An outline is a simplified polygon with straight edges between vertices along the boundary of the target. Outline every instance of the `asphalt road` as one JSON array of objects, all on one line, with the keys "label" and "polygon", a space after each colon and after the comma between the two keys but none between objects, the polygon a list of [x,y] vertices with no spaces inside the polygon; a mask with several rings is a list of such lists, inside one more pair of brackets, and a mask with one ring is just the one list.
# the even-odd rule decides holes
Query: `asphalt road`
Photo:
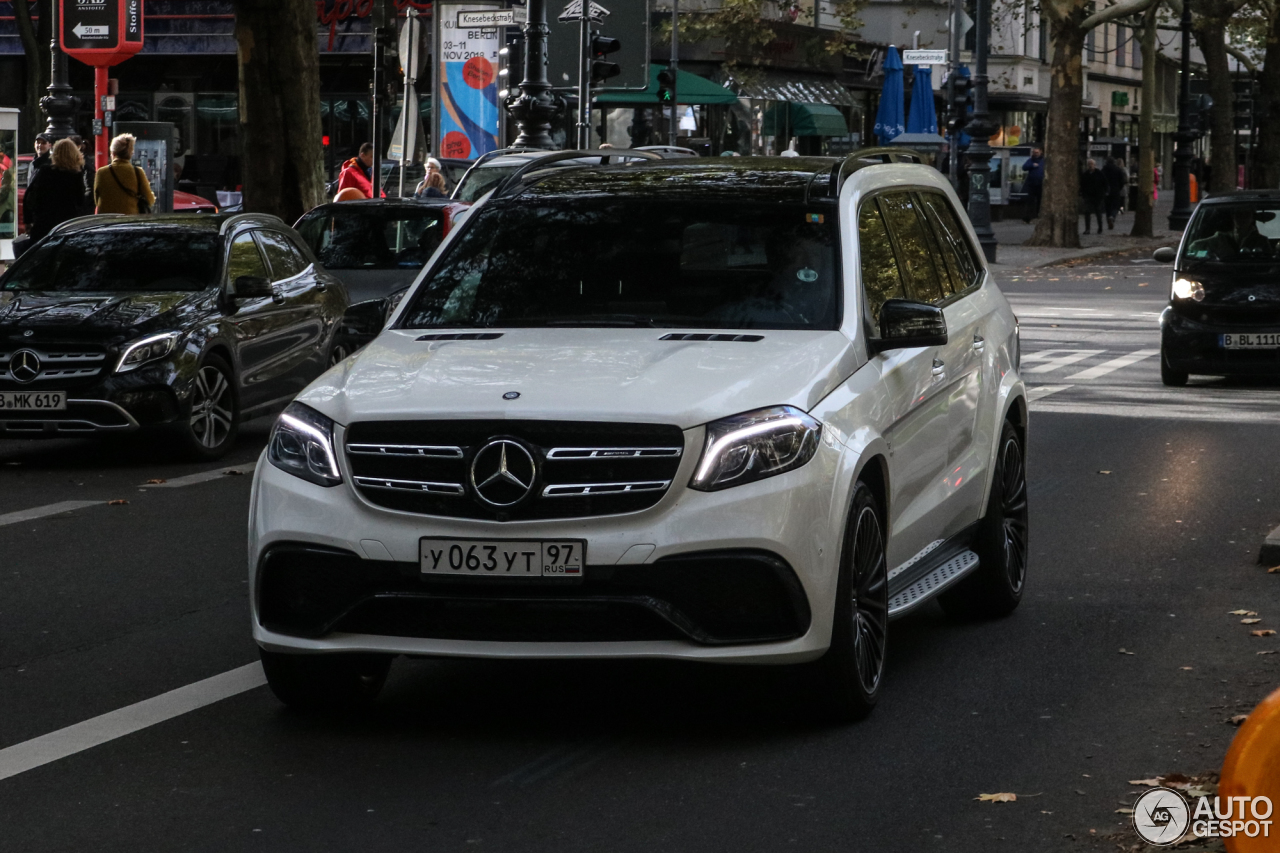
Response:
[{"label": "asphalt road", "polygon": [[[893,625],[887,691],[871,719],[852,726],[823,725],[806,717],[802,684],[791,670],[651,663],[534,663],[399,661],[375,709],[358,719],[316,721],[285,711],[264,687],[255,687],[14,775],[14,757],[48,733],[91,720],[77,732],[108,732],[119,710],[255,662],[247,612],[244,531],[250,478],[221,473],[251,467],[265,440],[267,422],[251,424],[224,466],[183,465],[149,441],[0,444],[0,850],[7,851],[834,851],[1037,851],[1115,849],[1103,837],[1126,824],[1115,810],[1133,799],[1127,780],[1217,769],[1235,731],[1226,718],[1250,708],[1279,682],[1280,637],[1253,638],[1231,609],[1258,610],[1264,627],[1280,627],[1280,578],[1254,563],[1261,540],[1280,520],[1280,457],[1275,452],[1280,385],[1196,381],[1184,390],[1159,386],[1156,317],[1165,299],[1166,270],[1127,263],[1005,276],[1004,285],[1020,315],[1028,379],[1035,387],[1030,444],[1032,556],[1026,599],[1012,618],[980,624],[954,624],[933,605]],[[70,513],[12,515],[66,501],[83,502]],[[979,793],[1016,792],[1014,804],[978,803]]]}]

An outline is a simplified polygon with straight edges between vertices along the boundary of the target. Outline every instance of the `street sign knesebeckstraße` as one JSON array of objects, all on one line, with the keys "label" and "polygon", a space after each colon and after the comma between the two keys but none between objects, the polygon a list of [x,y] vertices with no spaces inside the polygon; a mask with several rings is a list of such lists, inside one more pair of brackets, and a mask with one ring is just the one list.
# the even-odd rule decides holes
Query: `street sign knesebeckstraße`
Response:
[{"label": "street sign knesebeckstra\u00dfe", "polygon": [[497,67],[499,50],[503,45],[504,25],[469,25],[462,22],[467,14],[490,14],[507,11],[491,5],[442,3],[437,1],[433,79],[432,146],[438,157],[473,158],[498,148],[499,116]]},{"label": "street sign knesebeckstra\u00dfe", "polygon": [[902,64],[929,65],[943,65],[947,63],[947,50],[921,49],[907,49],[902,52]]},{"label": "street sign knesebeckstra\u00dfe", "polygon": [[142,49],[144,29],[143,0],[58,0],[61,10],[59,40],[63,50],[69,55],[89,65],[108,66],[118,64]]},{"label": "street sign knesebeckstra\u00dfe", "polygon": [[[609,55],[609,61],[616,63],[622,73],[592,91],[645,90],[649,84],[649,61],[652,24],[650,20],[650,0],[588,0],[592,9],[599,7],[604,13],[603,22],[592,24],[603,36],[619,39],[621,50]],[[557,14],[553,5],[548,8],[549,27],[548,46],[548,78],[554,88],[561,89],[577,89],[581,64],[580,25],[577,20],[561,21],[554,19]],[[579,15],[582,6],[578,1]]]},{"label": "street sign knesebeckstra\u00dfe", "polygon": [[515,7],[508,9],[493,9],[477,11],[459,11],[456,16],[456,23],[459,28],[470,27],[521,26],[527,22],[527,10],[523,7]]}]

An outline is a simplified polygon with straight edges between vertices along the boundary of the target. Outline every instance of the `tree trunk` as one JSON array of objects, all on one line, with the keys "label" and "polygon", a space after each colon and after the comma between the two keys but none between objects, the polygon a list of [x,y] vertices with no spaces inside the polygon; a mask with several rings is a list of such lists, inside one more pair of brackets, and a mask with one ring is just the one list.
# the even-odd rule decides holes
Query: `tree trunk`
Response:
[{"label": "tree trunk", "polygon": [[1079,248],[1079,161],[1080,143],[1079,130],[1083,93],[1082,56],[1086,31],[1081,26],[1084,8],[1079,7],[1063,19],[1054,21],[1051,27],[1051,75],[1045,151],[1046,163],[1042,205],[1034,234],[1026,245],[1072,248]]},{"label": "tree trunk", "polygon": [[1258,76],[1258,99],[1255,106],[1260,116],[1258,139],[1262,142],[1255,151],[1258,188],[1280,188],[1280,145],[1269,143],[1280,138],[1280,3],[1276,3],[1268,24],[1266,38],[1265,62]]},{"label": "tree trunk", "polygon": [[324,198],[319,87],[319,69],[314,0],[233,0],[238,56],[240,94],[239,105],[245,210],[274,214],[291,223]]},{"label": "tree trunk", "polygon": [[1214,102],[1210,112],[1210,158],[1211,170],[1209,190],[1213,192],[1229,192],[1237,187],[1236,150],[1236,133],[1234,125],[1234,95],[1227,51],[1225,47],[1225,20],[1220,17],[1201,17],[1195,28],[1196,38],[1205,59],[1209,91]]},{"label": "tree trunk", "polygon": [[1131,236],[1154,237],[1154,208],[1153,201],[1155,154],[1154,147],[1154,110],[1157,93],[1157,14],[1160,6],[1154,5],[1144,14],[1141,41],[1143,69],[1138,137],[1139,153],[1137,166],[1138,180],[1137,202]]},{"label": "tree trunk", "polygon": [[[51,21],[48,8],[53,0],[42,0],[38,20],[32,21],[32,0],[13,0],[13,7],[24,55],[25,69],[25,100],[21,115],[21,133],[28,142],[45,127],[45,120],[39,106],[40,99],[46,95],[51,73],[50,61]],[[21,141],[18,147],[23,151]]]}]

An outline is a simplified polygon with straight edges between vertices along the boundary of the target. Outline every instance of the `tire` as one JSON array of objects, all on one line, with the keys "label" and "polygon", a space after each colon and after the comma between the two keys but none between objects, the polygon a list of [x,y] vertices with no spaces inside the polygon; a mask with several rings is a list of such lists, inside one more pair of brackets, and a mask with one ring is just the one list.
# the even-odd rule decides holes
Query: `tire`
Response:
[{"label": "tire", "polygon": [[979,567],[953,588],[941,594],[938,600],[949,616],[963,619],[1004,617],[1018,607],[1024,590],[1028,558],[1028,510],[1025,453],[1021,436],[1012,422],[1004,421],[995,461],[987,513],[980,522],[973,548],[980,558]]},{"label": "tire", "polygon": [[1172,368],[1169,363],[1166,356],[1162,350],[1160,364],[1160,370],[1162,383],[1166,386],[1173,387],[1182,387],[1188,384],[1189,373],[1182,371],[1178,371]]},{"label": "tire", "polygon": [[831,644],[827,652],[815,665],[820,707],[826,715],[841,721],[860,720],[873,710],[880,695],[886,660],[888,629],[888,592],[884,513],[874,495],[861,480],[855,484],[850,513],[843,540]]},{"label": "tire", "polygon": [[210,461],[223,457],[234,445],[240,423],[240,413],[238,391],[235,375],[229,365],[220,356],[208,355],[198,369],[191,396],[191,405],[185,421],[178,428],[186,455],[197,460]]},{"label": "tire", "polygon": [[384,686],[392,661],[392,655],[343,653],[335,654],[287,654],[258,649],[269,687],[279,700],[291,708],[306,713],[332,713],[353,710],[371,704]]},{"label": "tire", "polygon": [[335,341],[330,350],[326,368],[332,368],[343,361],[356,350],[346,343]]}]

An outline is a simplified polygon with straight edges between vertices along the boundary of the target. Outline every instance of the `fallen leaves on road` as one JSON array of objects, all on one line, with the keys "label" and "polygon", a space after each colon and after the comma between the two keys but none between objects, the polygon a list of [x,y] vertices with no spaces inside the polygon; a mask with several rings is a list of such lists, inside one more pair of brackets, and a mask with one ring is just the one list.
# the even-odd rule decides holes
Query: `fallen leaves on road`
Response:
[{"label": "fallen leaves on road", "polygon": [[1130,815],[1134,814],[1134,809],[1130,808],[1121,808],[1115,810],[1115,813],[1118,814]]},{"label": "fallen leaves on road", "polygon": [[1272,568],[1268,569],[1268,573],[1275,574],[1280,574],[1280,565]]},{"label": "fallen leaves on road", "polygon": [[1124,648],[1120,648],[1119,653],[1124,655],[1128,655],[1132,656],[1136,654],[1136,653],[1129,651]]},{"label": "fallen leaves on road", "polygon": [[109,506],[127,505],[129,502],[128,500],[120,499],[115,499],[107,502]]},{"label": "fallen leaves on road", "polygon": [[1182,666],[1179,670],[1186,671],[1192,671],[1194,668],[1190,666]]},{"label": "fallen leaves on road", "polygon": [[1149,787],[1158,787],[1162,785],[1163,781],[1161,777],[1154,777],[1156,778],[1133,780],[1128,780],[1127,784],[1131,785]]},{"label": "fallen leaves on road", "polygon": [[1253,611],[1241,609],[1237,609],[1239,610],[1230,611],[1228,615],[1243,616],[1257,616],[1257,612]]},{"label": "fallen leaves on road", "polygon": [[1244,721],[1248,719],[1249,714],[1239,714],[1231,717],[1228,721],[1231,724],[1237,726],[1241,725]]},{"label": "fallen leaves on road", "polygon": [[1110,475],[1112,472],[1109,470],[1099,470],[1098,473],[1102,475]]},{"label": "fallen leaves on road", "polygon": [[1256,624],[1262,621],[1261,619],[1256,617],[1250,618],[1245,618],[1241,620],[1241,624],[1249,625],[1252,624]]},{"label": "fallen leaves on road", "polygon": [[1254,637],[1267,637],[1276,635],[1276,631],[1272,629],[1261,629],[1259,630],[1254,630],[1250,631],[1250,635]]},{"label": "fallen leaves on road", "polygon": [[1272,650],[1266,650],[1262,651],[1259,651],[1255,654],[1260,655],[1273,655],[1277,653],[1276,651]]},{"label": "fallen leaves on road", "polygon": [[243,471],[235,469],[230,469],[223,471],[223,474],[229,476],[241,476],[245,473]]},{"label": "fallen leaves on road", "polygon": [[985,793],[981,794],[975,799],[984,802],[996,802],[1000,803],[1009,802],[1015,802],[1017,798],[1016,794],[1007,792],[990,794]]},{"label": "fallen leaves on road", "polygon": [[162,478],[153,478],[145,481],[145,485],[156,485],[163,484],[167,482],[167,480]]}]

